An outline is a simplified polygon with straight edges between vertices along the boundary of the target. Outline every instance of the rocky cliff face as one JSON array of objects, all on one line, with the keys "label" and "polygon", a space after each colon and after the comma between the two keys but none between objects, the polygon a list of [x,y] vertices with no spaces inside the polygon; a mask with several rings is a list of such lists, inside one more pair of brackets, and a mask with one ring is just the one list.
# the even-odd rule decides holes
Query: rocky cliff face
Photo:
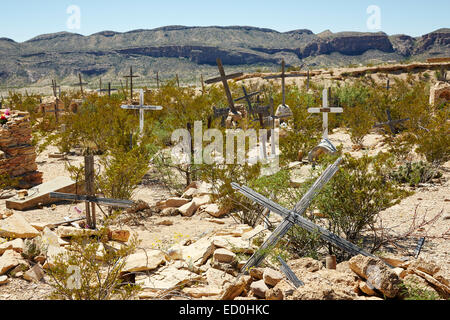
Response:
[{"label": "rocky cliff face", "polygon": [[329,30],[316,35],[309,30],[304,29],[281,33],[274,30],[249,27],[195,27],[170,26],[151,30],[136,30],[124,33],[105,31],[88,36],[64,32],[42,35],[22,43],[17,43],[10,39],[0,37],[0,85],[10,85],[35,82],[52,77],[63,80],[80,72],[86,77],[93,77],[123,72],[130,63],[134,64],[143,78],[156,70],[168,73],[178,73],[182,76],[185,69],[192,73],[215,67],[216,58],[220,57],[225,65],[234,66],[275,66],[285,59],[288,65],[300,65],[315,57],[327,56],[328,64],[338,57],[336,64],[348,63],[359,57],[362,62],[365,53],[369,51],[372,58],[384,60],[396,60],[417,55],[423,58],[429,56],[450,56],[450,29],[441,29],[418,38],[402,35],[389,36],[382,32],[374,33],[343,32],[333,33]]}]

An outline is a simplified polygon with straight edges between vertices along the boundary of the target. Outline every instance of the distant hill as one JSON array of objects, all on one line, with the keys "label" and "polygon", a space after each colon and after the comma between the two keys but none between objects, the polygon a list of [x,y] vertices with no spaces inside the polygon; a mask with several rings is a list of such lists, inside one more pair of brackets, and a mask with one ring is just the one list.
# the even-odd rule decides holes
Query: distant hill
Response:
[{"label": "distant hill", "polygon": [[63,83],[76,83],[78,73],[82,73],[84,78],[90,81],[97,81],[100,77],[118,82],[127,73],[130,65],[142,77],[136,81],[150,81],[158,70],[163,78],[173,77],[177,73],[183,81],[194,81],[203,72],[205,76],[218,74],[215,65],[217,56],[221,58],[227,70],[253,71],[258,69],[277,70],[279,64],[284,57],[288,66],[298,66],[305,64],[312,67],[323,66],[340,66],[363,63],[377,63],[387,61],[400,61],[408,59],[423,60],[427,58],[450,56],[450,29],[440,29],[417,38],[406,35],[388,35],[382,32],[374,33],[348,32],[333,33],[328,30],[318,34],[306,29],[296,30],[282,33],[274,30],[243,26],[222,27],[218,26],[204,27],[169,26],[150,30],[136,30],[123,33],[111,31],[105,31],[87,36],[65,32],[41,35],[22,43],[18,43],[8,38],[0,38],[0,87],[36,84],[46,84],[52,77]]}]

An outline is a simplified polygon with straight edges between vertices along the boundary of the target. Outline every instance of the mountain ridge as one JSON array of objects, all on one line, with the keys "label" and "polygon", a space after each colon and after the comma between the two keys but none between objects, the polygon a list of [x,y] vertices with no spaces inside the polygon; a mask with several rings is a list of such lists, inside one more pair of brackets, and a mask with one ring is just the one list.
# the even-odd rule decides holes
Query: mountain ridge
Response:
[{"label": "mountain ridge", "polygon": [[418,37],[413,37],[406,35],[389,35],[383,32],[361,32],[345,31],[333,33],[329,30],[316,34],[306,28],[282,32],[266,28],[247,26],[187,26],[173,25],[150,29],[139,29],[126,32],[102,31],[86,36],[77,33],[61,32],[40,35],[20,43],[8,38],[0,38],[0,86],[33,83],[52,77],[64,81],[81,73],[88,77],[111,77],[115,74],[123,73],[130,65],[134,65],[142,77],[152,77],[156,70],[172,75],[179,73],[181,77],[194,78],[199,72],[214,73],[216,57],[220,57],[225,65],[250,69],[260,68],[277,69],[277,65],[284,58],[288,66],[298,66],[304,64],[311,66],[339,66],[370,61],[378,62],[411,59],[423,60],[429,57],[450,56],[450,28],[442,28]]}]

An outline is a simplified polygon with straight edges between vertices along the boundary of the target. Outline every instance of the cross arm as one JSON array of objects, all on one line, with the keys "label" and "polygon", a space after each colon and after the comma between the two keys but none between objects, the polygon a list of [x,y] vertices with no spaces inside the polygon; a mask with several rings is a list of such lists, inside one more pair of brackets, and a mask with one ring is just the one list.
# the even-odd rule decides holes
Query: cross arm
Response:
[{"label": "cross arm", "polygon": [[219,77],[214,78],[206,80],[205,83],[206,84],[211,84],[219,82],[224,80],[229,80],[240,77],[244,75],[244,73],[240,72],[238,73],[236,73],[225,76],[225,78]]},{"label": "cross arm", "polygon": [[105,198],[100,198],[89,196],[61,193],[56,192],[52,192],[49,194],[50,198],[65,200],[82,201],[87,201],[105,205],[107,205],[115,207],[128,208],[134,206],[134,201],[124,200],[111,199]]},{"label": "cross arm", "polygon": [[153,110],[158,111],[163,109],[163,107],[161,106],[151,106],[127,105],[122,105],[121,107],[122,109],[133,110]]}]

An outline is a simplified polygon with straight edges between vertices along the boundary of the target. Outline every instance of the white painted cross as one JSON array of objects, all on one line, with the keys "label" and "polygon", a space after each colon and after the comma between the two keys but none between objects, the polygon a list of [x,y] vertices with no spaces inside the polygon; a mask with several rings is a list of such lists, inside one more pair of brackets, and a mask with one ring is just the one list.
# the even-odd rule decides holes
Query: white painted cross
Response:
[{"label": "white painted cross", "polygon": [[148,106],[144,105],[144,92],[141,88],[140,93],[140,105],[122,105],[121,107],[122,109],[135,110],[139,110],[140,114],[140,134],[143,135],[144,129],[144,111],[158,111],[163,109],[163,107],[159,106],[152,106],[148,105]]},{"label": "white painted cross", "polygon": [[328,139],[328,113],[341,113],[343,112],[343,108],[334,107],[330,108],[328,102],[328,90],[324,88],[323,93],[323,107],[321,108],[309,108],[308,111],[310,113],[323,113],[323,138]]}]

